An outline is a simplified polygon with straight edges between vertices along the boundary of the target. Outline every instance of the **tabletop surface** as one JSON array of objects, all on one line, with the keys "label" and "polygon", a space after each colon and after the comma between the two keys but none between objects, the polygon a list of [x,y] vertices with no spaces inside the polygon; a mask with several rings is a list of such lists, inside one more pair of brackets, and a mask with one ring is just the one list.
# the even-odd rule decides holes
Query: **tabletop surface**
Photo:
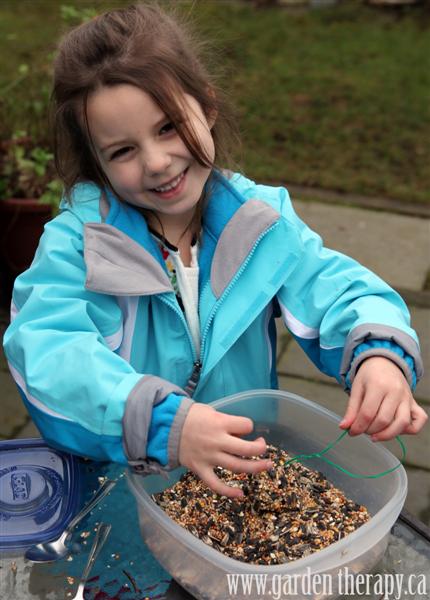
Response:
[{"label": "tabletop surface", "polygon": [[[110,494],[77,527],[72,539],[71,552],[63,559],[56,563],[36,565],[19,556],[0,558],[0,599],[5,600],[65,600],[73,598],[91,546],[96,524],[102,521],[113,524],[111,533],[94,566],[86,587],[85,598],[89,600],[183,600],[194,598],[180,587],[161,566],[152,555],[140,537],[136,505],[133,497],[127,486],[124,469],[119,466],[82,461],[83,487],[82,503],[89,499],[104,477],[117,479],[117,484]],[[392,529],[387,550],[383,558],[371,573],[381,575],[380,586],[360,589],[360,594],[355,595],[350,591],[340,598],[376,600],[406,599],[425,600],[430,599],[430,542],[426,529],[416,522],[400,517]],[[399,597],[397,589],[390,590],[388,586],[393,585],[393,574],[402,575],[402,592]],[[382,577],[386,574],[391,576],[384,581]]]}]

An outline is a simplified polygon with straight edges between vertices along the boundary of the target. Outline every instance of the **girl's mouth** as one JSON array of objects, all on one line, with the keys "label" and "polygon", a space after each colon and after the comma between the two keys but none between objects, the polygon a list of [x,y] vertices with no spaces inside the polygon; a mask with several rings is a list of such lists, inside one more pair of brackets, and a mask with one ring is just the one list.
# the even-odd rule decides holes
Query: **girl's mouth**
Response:
[{"label": "girl's mouth", "polygon": [[181,192],[185,184],[185,179],[188,168],[180,174],[170,182],[162,186],[157,187],[151,189],[151,192],[155,193],[162,198],[169,199],[175,196]]}]

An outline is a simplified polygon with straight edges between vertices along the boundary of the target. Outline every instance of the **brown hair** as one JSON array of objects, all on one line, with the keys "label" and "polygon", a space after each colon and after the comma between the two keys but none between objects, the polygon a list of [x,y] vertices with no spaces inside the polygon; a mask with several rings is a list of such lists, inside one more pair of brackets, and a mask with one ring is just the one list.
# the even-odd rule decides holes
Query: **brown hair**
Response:
[{"label": "brown hair", "polygon": [[195,97],[206,116],[216,114],[217,118],[212,130],[215,148],[215,161],[219,164],[230,159],[230,148],[238,139],[233,118],[221,90],[217,88],[206,67],[206,46],[197,40],[184,20],[151,2],[106,12],[70,31],[60,42],[54,65],[54,87],[52,95],[52,110],[56,168],[64,184],[66,196],[69,200],[72,187],[79,181],[90,180],[101,186],[112,187],[103,172],[94,151],[86,117],[87,97],[98,88],[126,83],[138,87],[148,93],[173,123],[183,141],[195,159],[203,166],[215,167],[204,152],[188,122],[182,118],[181,96],[174,92],[178,90]]}]

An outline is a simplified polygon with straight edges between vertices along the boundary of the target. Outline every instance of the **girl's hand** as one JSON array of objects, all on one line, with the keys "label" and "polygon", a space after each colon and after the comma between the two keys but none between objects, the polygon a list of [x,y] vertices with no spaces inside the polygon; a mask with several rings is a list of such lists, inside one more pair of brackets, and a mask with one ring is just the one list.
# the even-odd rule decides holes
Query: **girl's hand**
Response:
[{"label": "girl's hand", "polygon": [[245,417],[233,416],[218,412],[214,408],[204,404],[196,403],[190,408],[183,427],[179,450],[179,462],[190,469],[216,493],[231,497],[240,497],[244,495],[240,489],[229,486],[221,481],[215,474],[213,470],[217,465],[238,473],[256,473],[273,467],[272,461],[264,459],[252,460],[241,458],[263,454],[266,450],[266,441],[261,437],[253,441],[246,441],[239,437],[251,433],[253,429],[253,424],[251,419]]},{"label": "girl's hand", "polygon": [[428,418],[426,412],[417,404],[412,395],[407,380],[397,365],[385,357],[375,356],[367,359],[362,363],[353,381],[350,397],[346,413],[340,424],[341,428],[346,429],[350,428],[350,435],[356,435],[366,433],[371,435],[372,441],[383,441],[391,439],[400,434],[416,434],[421,430]]}]

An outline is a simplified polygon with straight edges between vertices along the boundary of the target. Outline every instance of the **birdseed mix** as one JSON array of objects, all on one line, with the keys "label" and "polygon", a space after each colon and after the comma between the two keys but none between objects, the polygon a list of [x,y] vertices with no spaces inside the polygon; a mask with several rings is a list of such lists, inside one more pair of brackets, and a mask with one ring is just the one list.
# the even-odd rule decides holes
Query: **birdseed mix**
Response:
[{"label": "birdseed mix", "polygon": [[223,482],[242,488],[244,497],[232,499],[214,493],[192,472],[185,473],[175,485],[152,497],[155,502],[175,521],[211,547],[234,559],[252,564],[275,565],[299,559],[324,548],[348,535],[370,519],[367,509],[349,499],[320,473],[297,462],[283,466],[291,458],[285,451],[269,445],[263,458],[270,458],[273,463],[273,469],[256,474],[235,474],[219,466],[214,471]]}]

